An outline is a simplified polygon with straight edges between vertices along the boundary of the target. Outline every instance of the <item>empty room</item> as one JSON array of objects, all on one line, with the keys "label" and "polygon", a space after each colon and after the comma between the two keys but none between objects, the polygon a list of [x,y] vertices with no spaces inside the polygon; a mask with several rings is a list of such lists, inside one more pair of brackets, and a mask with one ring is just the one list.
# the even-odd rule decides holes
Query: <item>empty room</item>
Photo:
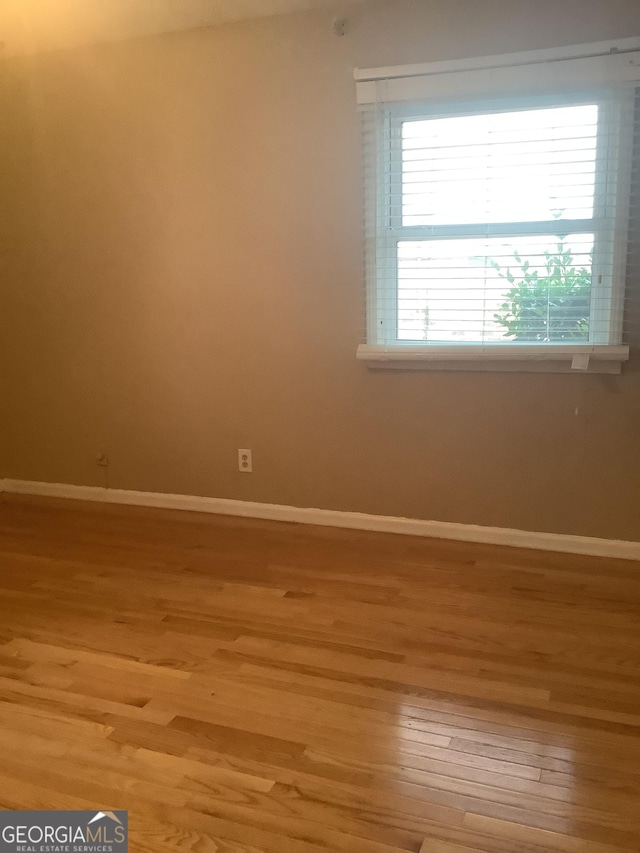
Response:
[{"label": "empty room", "polygon": [[640,3],[636,0],[0,0],[0,853],[629,853],[640,850]]}]

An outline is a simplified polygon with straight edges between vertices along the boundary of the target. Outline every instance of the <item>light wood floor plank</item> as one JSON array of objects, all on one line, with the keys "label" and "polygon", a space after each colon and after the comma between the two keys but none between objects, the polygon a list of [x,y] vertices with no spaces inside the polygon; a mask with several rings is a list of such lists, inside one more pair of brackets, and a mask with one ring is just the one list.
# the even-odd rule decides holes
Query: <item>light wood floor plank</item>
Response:
[{"label": "light wood floor plank", "polygon": [[132,853],[610,853],[640,850],[640,565],[631,562],[156,510],[6,496],[0,497],[0,808],[128,808]]}]

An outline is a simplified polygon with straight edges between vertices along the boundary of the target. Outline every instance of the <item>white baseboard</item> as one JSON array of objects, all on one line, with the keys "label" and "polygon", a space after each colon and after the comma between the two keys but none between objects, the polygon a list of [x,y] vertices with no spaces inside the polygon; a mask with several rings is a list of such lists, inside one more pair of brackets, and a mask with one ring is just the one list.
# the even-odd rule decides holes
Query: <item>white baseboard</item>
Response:
[{"label": "white baseboard", "polygon": [[9,493],[64,498],[98,502],[172,509],[362,530],[535,549],[540,550],[636,560],[640,560],[640,542],[606,539],[504,528],[425,520],[241,501],[237,500],[112,489],[96,487],[6,479],[0,481],[0,490]]}]

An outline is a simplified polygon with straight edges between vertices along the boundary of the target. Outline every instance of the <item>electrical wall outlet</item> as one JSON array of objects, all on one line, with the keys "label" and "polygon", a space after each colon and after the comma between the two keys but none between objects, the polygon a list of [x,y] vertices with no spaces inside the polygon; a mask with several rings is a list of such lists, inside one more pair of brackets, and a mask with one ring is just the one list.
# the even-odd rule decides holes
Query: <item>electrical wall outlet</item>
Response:
[{"label": "electrical wall outlet", "polygon": [[252,451],[249,449],[238,449],[238,471],[245,473],[252,473]]}]

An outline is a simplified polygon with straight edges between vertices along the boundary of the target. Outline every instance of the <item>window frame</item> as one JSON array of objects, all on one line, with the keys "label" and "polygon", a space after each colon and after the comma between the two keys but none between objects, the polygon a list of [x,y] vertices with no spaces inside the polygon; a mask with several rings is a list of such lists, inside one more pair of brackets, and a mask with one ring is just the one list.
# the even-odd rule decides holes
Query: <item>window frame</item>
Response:
[{"label": "window frame", "polygon": [[626,286],[627,238],[631,211],[630,180],[620,177],[639,166],[640,149],[634,147],[640,116],[634,106],[640,95],[640,35],[626,38],[493,55],[431,61],[407,65],[354,68],[356,101],[363,120],[366,203],[365,212],[366,342],[359,345],[356,356],[370,367],[396,367],[401,369],[472,370],[516,370],[558,372],[620,373],[622,362],[629,360],[629,347],[624,344],[585,345],[562,342],[475,344],[460,342],[444,343],[404,341],[394,346],[378,344],[377,268],[379,263],[377,216],[379,207],[375,202],[384,191],[379,168],[372,170],[372,164],[383,156],[377,124],[380,115],[391,109],[442,104],[477,103],[511,98],[518,103],[523,95],[552,96],[557,104],[561,92],[592,98],[595,92],[617,92],[628,106],[631,122],[615,140],[619,148],[615,218],[615,246],[611,250],[612,274],[620,285],[612,290],[611,312],[615,319],[608,340],[616,340],[622,324]]},{"label": "window frame", "polygon": [[[386,105],[379,110],[376,123],[377,181],[375,210],[369,210],[375,234],[375,279],[367,282],[368,344],[374,346],[435,349],[467,348],[471,357],[473,347],[497,347],[513,350],[513,357],[523,344],[513,341],[484,343],[410,341],[398,339],[398,243],[405,241],[546,235],[585,233],[594,235],[594,256],[590,340],[582,344],[543,341],[528,345],[528,349],[553,346],[566,348],[620,346],[622,340],[625,266],[629,203],[628,190],[631,167],[631,147],[624,144],[624,128],[634,104],[634,90],[618,90],[613,97],[610,88],[574,92],[535,94],[430,104],[403,103]],[[402,198],[402,125],[407,121],[513,112],[564,106],[598,105],[598,118],[594,210],[590,219],[435,225],[402,225]],[[388,158],[388,172],[378,166]],[[612,182],[615,186],[612,204],[610,189]],[[387,266],[390,258],[396,260],[392,268]]]}]

